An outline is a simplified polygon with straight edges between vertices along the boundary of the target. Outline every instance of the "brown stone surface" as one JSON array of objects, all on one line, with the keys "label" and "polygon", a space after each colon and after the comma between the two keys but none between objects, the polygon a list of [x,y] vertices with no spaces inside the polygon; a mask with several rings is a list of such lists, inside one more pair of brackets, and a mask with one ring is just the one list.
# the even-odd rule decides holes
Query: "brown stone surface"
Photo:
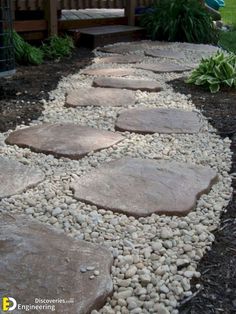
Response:
[{"label": "brown stone surface", "polygon": [[0,157],[0,199],[6,197],[23,192],[25,189],[36,186],[39,183],[45,178],[43,172],[38,169],[33,168],[16,161],[8,159],[4,157]]},{"label": "brown stone surface", "polygon": [[212,53],[216,53],[219,49],[219,47],[215,46],[208,45],[202,44],[185,43],[182,43],[180,47],[180,48],[194,51],[199,51]]},{"label": "brown stone surface", "polygon": [[91,106],[98,106],[113,107],[131,105],[135,104],[135,94],[133,91],[108,88],[81,87],[69,92],[66,97],[66,106],[72,107]]},{"label": "brown stone surface", "polygon": [[103,57],[98,59],[97,62],[98,63],[113,63],[122,64],[137,63],[142,61],[143,59],[143,57],[134,55],[112,55],[114,56]]},{"label": "brown stone surface", "polygon": [[134,75],[135,71],[135,69],[127,68],[128,69],[122,68],[98,68],[94,69],[86,69],[80,73],[82,74],[94,76],[110,76],[117,77],[130,76]]},{"label": "brown stone surface", "polygon": [[172,161],[165,161],[147,160],[131,158],[124,158],[106,164],[88,174],[83,176],[72,186],[75,198],[86,203],[94,204],[98,207],[139,217],[151,215],[153,213],[171,215],[184,215],[194,209],[197,200],[201,194],[208,192],[217,179],[217,174],[211,168],[179,163]]},{"label": "brown stone surface", "polygon": [[182,72],[190,70],[194,68],[192,66],[182,65],[175,63],[162,63],[158,64],[139,64],[135,65],[135,68],[144,70],[151,71],[155,73],[175,72]]},{"label": "brown stone surface", "polygon": [[131,42],[127,44],[111,45],[113,46],[110,45],[99,48],[97,49],[100,51],[109,53],[122,54],[127,54],[133,52],[139,51],[150,48],[151,47],[160,47],[172,45],[173,44],[168,42],[152,41],[140,41],[138,42],[131,43],[133,42]]},{"label": "brown stone surface", "polygon": [[153,92],[157,92],[162,90],[162,89],[158,84],[156,81],[152,80],[129,79],[123,78],[104,78],[100,77],[102,78],[95,78],[93,82],[93,86],[97,87],[116,88],[122,89],[137,90]]},{"label": "brown stone surface", "polygon": [[57,157],[65,157],[73,159],[78,159],[92,151],[97,151],[112,146],[124,139],[121,135],[111,132],[84,126],[81,126],[69,123],[59,124],[54,124],[46,123],[44,124],[22,129],[11,133],[6,140],[6,144],[16,145],[29,148],[33,151],[47,154],[51,154]]},{"label": "brown stone surface", "polygon": [[174,50],[160,49],[150,49],[145,51],[145,55],[148,56],[159,58],[167,58],[179,60],[180,59],[185,58],[185,56],[183,52]]},{"label": "brown stone surface", "polygon": [[[60,303],[55,305],[55,313],[62,314],[90,314],[93,309],[98,309],[103,306],[107,298],[112,292],[112,283],[110,275],[110,271],[113,259],[109,251],[99,246],[83,241],[76,241],[62,233],[28,218],[24,216],[12,216],[5,214],[0,214],[0,253],[1,257],[0,270],[0,297],[5,296],[13,296],[19,304],[35,304],[35,298],[46,299],[58,299],[73,300],[73,303],[66,304]],[[93,267],[101,273],[93,279],[88,279],[94,272],[90,271],[82,273],[79,268],[89,266]],[[25,311],[17,310],[13,313],[25,313]],[[51,313],[51,311],[44,309],[43,313]],[[28,313],[36,313],[36,311],[32,310]]]},{"label": "brown stone surface", "polygon": [[116,130],[123,131],[127,131],[145,134],[148,133],[178,133],[182,134],[184,133],[189,134],[198,133],[201,129],[202,125],[199,114],[195,112],[179,110],[180,109],[173,109],[146,108],[142,109],[131,109],[122,111],[118,117],[115,126]]}]

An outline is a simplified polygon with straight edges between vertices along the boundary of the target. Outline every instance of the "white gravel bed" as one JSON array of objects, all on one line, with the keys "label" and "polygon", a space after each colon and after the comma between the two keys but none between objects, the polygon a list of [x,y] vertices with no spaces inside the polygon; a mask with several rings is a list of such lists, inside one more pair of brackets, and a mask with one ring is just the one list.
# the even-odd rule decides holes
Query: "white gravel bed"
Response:
[{"label": "white gravel bed", "polygon": [[[180,299],[191,295],[190,278],[202,276],[196,270],[198,262],[206,251],[210,249],[214,238],[213,231],[217,229],[221,214],[231,198],[231,181],[229,173],[231,162],[230,140],[219,138],[203,116],[204,127],[201,133],[192,135],[166,135],[156,134],[143,136],[127,132],[123,133],[125,137],[124,141],[110,148],[89,155],[78,161],[63,158],[57,159],[50,155],[36,154],[27,149],[22,149],[15,146],[7,146],[4,141],[9,132],[0,134],[0,154],[44,170],[46,177],[44,182],[26,192],[0,201],[0,211],[24,212],[44,223],[53,225],[73,237],[104,245],[110,249],[114,257],[114,264],[112,268],[112,275],[114,286],[114,294],[99,312],[95,311],[91,313],[116,314],[137,314],[141,313],[178,314],[177,306]],[[107,162],[124,156],[157,159],[168,159],[202,165],[209,165],[218,171],[220,180],[207,195],[203,195],[198,201],[196,209],[184,217],[171,217],[153,214],[149,217],[137,219],[81,203],[73,199],[70,186],[74,179]],[[90,107],[77,109],[64,107],[65,93],[78,86],[91,86],[92,78],[80,73],[63,78],[59,83],[57,89],[51,92],[49,101],[44,101],[45,109],[43,116],[32,124],[47,122],[71,122],[108,130],[114,130],[114,122],[118,113],[125,108],[109,107]],[[156,79],[165,89],[159,93],[136,92],[136,103],[134,107],[154,107],[177,108],[185,110],[197,110],[189,97],[174,92],[166,81],[186,75],[186,73],[155,74],[148,71],[137,70],[135,78]],[[192,62],[199,60],[199,52],[191,51],[188,60]],[[181,43],[172,44],[172,49],[181,48]],[[104,64],[94,64],[90,67],[104,67]],[[153,58],[152,62],[159,62]]]}]

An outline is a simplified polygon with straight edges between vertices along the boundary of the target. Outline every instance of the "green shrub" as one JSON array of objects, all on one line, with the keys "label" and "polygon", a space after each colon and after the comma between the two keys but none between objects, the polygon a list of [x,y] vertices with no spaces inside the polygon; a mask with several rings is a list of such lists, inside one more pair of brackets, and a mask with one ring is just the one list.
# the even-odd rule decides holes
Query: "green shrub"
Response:
[{"label": "green shrub", "polygon": [[38,65],[43,63],[43,52],[38,48],[32,46],[28,43],[19,35],[14,31],[13,34],[13,41],[15,53],[16,62],[20,64],[27,64]]},{"label": "green shrub", "polygon": [[67,56],[71,55],[72,49],[74,48],[74,44],[72,38],[68,36],[61,37],[57,36],[52,36],[43,43],[42,48],[46,58],[51,59],[59,59],[65,56]]},{"label": "green shrub", "polygon": [[236,54],[226,54],[218,52],[211,57],[206,59],[202,59],[200,65],[194,70],[192,72],[190,76],[185,82],[197,85],[202,85],[208,87],[212,93],[218,92],[221,86],[223,86],[231,88],[236,87]]},{"label": "green shrub", "polygon": [[195,43],[217,43],[218,37],[218,33],[214,28],[212,18],[198,0],[161,0],[155,2],[151,9],[141,17],[141,25],[146,28],[148,35],[154,40],[160,40],[175,41]]}]

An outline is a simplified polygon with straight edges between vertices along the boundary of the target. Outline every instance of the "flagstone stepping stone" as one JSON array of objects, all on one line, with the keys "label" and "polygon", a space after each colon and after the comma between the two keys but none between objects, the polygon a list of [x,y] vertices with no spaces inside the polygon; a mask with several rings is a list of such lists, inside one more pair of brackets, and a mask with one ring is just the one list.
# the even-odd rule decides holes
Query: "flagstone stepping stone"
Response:
[{"label": "flagstone stepping stone", "polygon": [[157,58],[167,58],[174,59],[178,60],[179,59],[185,58],[185,56],[183,52],[181,51],[172,50],[162,49],[153,49],[149,50],[146,50],[145,53],[146,56],[149,56]]},{"label": "flagstone stepping stone", "polygon": [[131,109],[122,111],[118,117],[115,125],[115,129],[121,131],[127,131],[144,134],[151,133],[174,134],[191,134],[198,133],[200,130],[201,132],[202,124],[200,116],[197,112],[178,110],[180,109],[150,108],[152,109],[146,108],[142,109]]},{"label": "flagstone stepping stone", "polygon": [[[100,246],[83,241],[77,241],[56,230],[32,220],[25,216],[12,216],[5,214],[0,214],[0,253],[1,257],[0,270],[1,275],[0,290],[0,297],[7,295],[14,297],[19,304],[35,304],[35,298],[46,299],[64,299],[72,302],[67,304],[59,303],[53,303],[55,306],[55,313],[62,314],[72,313],[81,314],[90,314],[92,310],[101,308],[106,301],[106,299],[112,292],[113,288],[110,273],[113,260],[110,252],[106,249]],[[86,269],[96,269],[98,275],[90,279],[94,272]],[[83,267],[87,270],[84,273],[79,270]],[[49,307],[45,312],[49,313]],[[31,309],[31,313],[35,312]]]},{"label": "flagstone stepping stone", "polygon": [[170,161],[162,161],[131,158],[123,158],[105,164],[101,167],[78,179],[71,187],[74,191],[74,197],[78,200],[86,203],[95,205],[101,208],[138,217],[151,215],[153,213],[171,215],[184,215],[193,210],[200,195],[209,191],[211,187],[217,180],[217,173],[208,167],[203,167]]},{"label": "flagstone stepping stone", "polygon": [[135,105],[135,92],[128,90],[123,90],[112,88],[101,88],[85,87],[81,87],[69,92],[66,97],[66,106],[71,107],[95,106],[114,107],[131,105]]},{"label": "flagstone stepping stone", "polygon": [[152,92],[158,92],[162,90],[162,89],[158,84],[156,81],[152,80],[129,79],[123,78],[107,78],[103,77],[105,78],[95,78],[93,82],[93,86],[97,87],[116,88],[122,89],[137,90]]},{"label": "flagstone stepping stone", "polygon": [[96,63],[103,63],[105,64],[110,63],[125,64],[129,64],[141,62],[143,59],[143,57],[134,55],[112,55],[114,56],[103,57],[98,59]]},{"label": "flagstone stepping stone", "polygon": [[111,146],[123,140],[125,138],[118,134],[85,126],[81,126],[69,123],[55,124],[46,123],[44,124],[22,129],[11,133],[6,140],[6,144],[17,145],[23,147],[29,148],[33,151],[47,154],[51,154],[57,157],[64,157],[72,159],[78,159],[93,151],[97,151]]},{"label": "flagstone stepping stone", "polygon": [[135,71],[135,69],[127,68],[128,69],[122,68],[97,68],[95,69],[87,69],[81,72],[81,74],[83,74],[93,76],[110,76],[117,77],[130,76],[134,75]]},{"label": "flagstone stepping stone", "polygon": [[181,49],[185,49],[195,51],[199,51],[213,53],[217,52],[220,48],[216,46],[207,45],[203,44],[198,44],[186,43],[182,43],[180,47]]},{"label": "flagstone stepping stone", "polygon": [[161,63],[159,64],[138,64],[134,66],[135,68],[144,70],[151,71],[155,73],[159,73],[176,72],[180,72],[189,71],[194,68],[192,66],[182,65],[175,63]]},{"label": "flagstone stepping stone", "polygon": [[11,196],[15,194],[21,193],[27,189],[35,186],[44,180],[44,174],[41,170],[31,167],[25,165],[21,163],[4,157],[0,157],[0,199],[2,198]]},{"label": "flagstone stepping stone", "polygon": [[108,53],[123,54],[127,54],[131,52],[133,52],[140,51],[144,49],[148,49],[151,46],[157,47],[160,46],[160,47],[172,45],[172,43],[166,42],[154,41],[156,42],[149,41],[147,42],[142,42],[125,44],[113,45],[112,46],[110,45],[98,48],[98,50],[104,52]]}]

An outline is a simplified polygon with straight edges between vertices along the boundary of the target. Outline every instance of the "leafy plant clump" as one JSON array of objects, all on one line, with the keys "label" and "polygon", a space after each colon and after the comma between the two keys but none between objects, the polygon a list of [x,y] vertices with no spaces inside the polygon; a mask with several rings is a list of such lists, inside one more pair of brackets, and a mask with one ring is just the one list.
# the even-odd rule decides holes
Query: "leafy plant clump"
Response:
[{"label": "leafy plant clump", "polygon": [[61,37],[57,36],[52,36],[43,43],[42,47],[42,51],[43,51],[46,58],[51,59],[59,59],[66,56],[70,56],[72,51],[74,48],[74,44],[72,38],[68,36]]},{"label": "leafy plant clump", "polygon": [[161,40],[185,42],[196,43],[217,43],[218,39],[218,33],[214,28],[213,22],[211,17],[202,4],[197,0],[160,0],[155,2],[152,8],[141,17],[141,25],[146,28],[148,35],[154,40]]},{"label": "leafy plant clump", "polygon": [[211,57],[206,59],[202,59],[200,65],[194,70],[192,72],[190,76],[185,82],[197,85],[202,85],[208,87],[213,94],[219,91],[221,86],[223,86],[231,88],[236,87],[236,54],[226,54],[218,52]]},{"label": "leafy plant clump", "polygon": [[15,53],[16,62],[20,64],[26,64],[39,65],[43,63],[43,57],[44,57],[43,53],[40,48],[34,47],[25,41],[18,33],[14,31],[13,34],[13,41]]}]

